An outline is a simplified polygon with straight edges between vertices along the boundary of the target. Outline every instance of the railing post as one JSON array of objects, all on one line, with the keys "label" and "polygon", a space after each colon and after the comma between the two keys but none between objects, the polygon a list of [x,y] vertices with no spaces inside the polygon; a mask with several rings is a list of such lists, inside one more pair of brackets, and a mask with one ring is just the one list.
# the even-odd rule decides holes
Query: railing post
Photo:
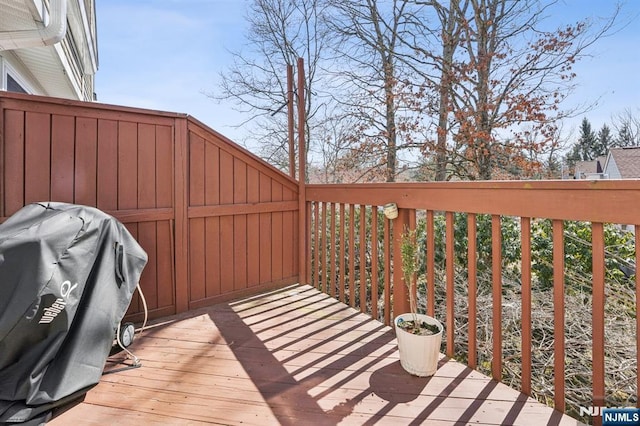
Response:
[{"label": "railing post", "polygon": [[174,253],[175,295],[176,313],[187,311],[189,307],[189,288],[188,263],[189,259],[188,228],[188,165],[188,127],[186,118],[176,119],[175,131],[174,154],[174,202],[175,220],[174,231],[175,235],[173,240],[175,245]]},{"label": "railing post", "polygon": [[307,269],[311,267],[311,259],[306,257],[309,252],[307,249],[307,237],[310,233],[310,223],[306,216],[307,211],[306,206],[306,152],[305,129],[306,119],[304,97],[304,89],[305,85],[304,74],[304,63],[302,58],[298,58],[297,64],[298,74],[298,140],[299,144],[298,149],[299,159],[298,163],[299,169],[298,175],[299,191],[298,189],[299,213],[299,280],[300,284],[310,284],[310,282],[305,282],[308,276]]},{"label": "railing post", "polygon": [[416,218],[415,220],[415,210],[410,209],[398,208],[398,218],[393,220],[393,238],[392,242],[393,252],[393,286],[392,290],[393,298],[393,317],[403,313],[410,312],[409,294],[403,278],[401,254],[402,235],[406,228],[410,230],[415,229]]}]

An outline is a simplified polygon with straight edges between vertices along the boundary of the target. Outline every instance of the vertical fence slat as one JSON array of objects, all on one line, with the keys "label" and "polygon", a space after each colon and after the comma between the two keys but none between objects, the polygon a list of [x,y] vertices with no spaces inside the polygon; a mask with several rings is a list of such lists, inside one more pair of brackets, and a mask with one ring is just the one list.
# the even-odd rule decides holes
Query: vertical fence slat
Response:
[{"label": "vertical fence slat", "polygon": [[[222,289],[221,272],[222,268],[221,257],[222,259],[220,240],[220,220],[216,217],[214,218],[210,217],[205,219],[205,251],[206,255],[205,260],[206,264],[205,273],[205,293],[206,297],[210,297],[222,294]],[[255,252],[259,257],[259,238],[255,238]],[[259,268],[255,268],[256,275],[254,283],[259,284]],[[253,235],[259,235],[259,222],[256,216],[256,223],[258,227],[258,231]]]},{"label": "vertical fence slat", "polygon": [[[92,205],[96,202],[97,150],[97,120],[78,117],[76,121],[76,142],[75,198],[77,203]],[[138,174],[138,208],[151,208],[156,207],[156,184],[155,167],[148,167],[156,164],[156,130],[154,125],[138,123]],[[158,308],[158,290],[157,223],[152,222],[138,223],[138,239],[143,247],[147,247],[148,261],[140,281],[141,288],[144,293],[149,309],[153,310]],[[204,296],[205,275],[203,273],[201,287]],[[199,224],[204,236],[204,223],[202,219]],[[138,311],[142,311],[142,305],[138,304]],[[203,253],[207,252],[203,243]]]},{"label": "vertical fence slat", "polygon": [[371,251],[371,300],[372,310],[371,314],[374,319],[378,320],[378,262],[378,210],[377,206],[372,206],[371,242],[372,246]]},{"label": "vertical fence slat", "polygon": [[[119,121],[117,134],[118,140],[118,187],[117,191],[118,197],[117,209],[137,209],[137,127],[136,123]],[[187,139],[188,151],[189,157],[186,159],[188,167],[186,172],[185,181],[190,184],[191,145]],[[190,188],[188,188],[187,196],[190,203]]]},{"label": "vertical fence slat", "polygon": [[327,292],[327,252],[326,248],[327,240],[327,212],[328,202],[322,203],[321,222],[320,239],[321,249],[320,253],[321,259],[321,272],[319,280],[319,287],[320,291]]},{"label": "vertical fence slat", "polygon": [[33,112],[27,112],[26,115],[24,147],[24,200],[25,204],[36,202],[45,201],[50,199],[50,162],[51,150],[50,143],[51,119],[49,114]]},{"label": "vertical fence slat", "polygon": [[[75,155],[74,202],[79,204],[96,206],[96,193],[97,185],[96,181],[98,164],[97,163],[97,120],[92,118],[76,117],[75,128]],[[155,154],[155,127],[151,125],[144,126],[139,123],[138,132],[139,143],[138,148],[138,178],[139,202],[149,198],[147,206],[139,204],[139,208],[146,207],[155,207],[155,197],[156,193],[155,180],[155,168],[142,166],[156,163]],[[151,169],[147,172],[143,169]],[[147,156],[142,160],[142,156]],[[145,183],[150,185],[145,187]]]},{"label": "vertical fence slat", "polygon": [[340,233],[339,237],[340,243],[339,266],[340,270],[339,275],[339,297],[341,302],[345,303],[345,258],[346,254],[345,245],[345,205],[342,203],[340,203],[339,212],[339,223]]},{"label": "vertical fence slat", "polygon": [[604,338],[605,328],[605,260],[604,231],[602,223],[592,223],[592,261],[593,275],[592,290],[593,294],[592,317],[592,355],[593,365],[592,369],[593,379],[593,401],[592,406],[596,407],[600,407],[604,406],[605,396],[605,365],[604,352],[605,342]]},{"label": "vertical fence slat", "polygon": [[158,305],[160,308],[167,307],[172,307],[174,304],[175,284],[173,278],[173,247],[174,249],[172,228],[170,220],[165,222],[157,222],[158,245],[156,249],[159,260],[158,265]]},{"label": "vertical fence slat", "polygon": [[311,202],[306,202],[306,213],[305,217],[306,237],[304,241],[300,241],[300,245],[304,243],[305,247],[305,257],[307,264],[305,271],[306,275],[306,279],[305,283],[311,285],[312,283],[312,271],[310,266],[311,260],[311,231],[312,209]]},{"label": "vertical fence slat", "polygon": [[454,346],[455,323],[454,294],[455,289],[454,276],[455,257],[454,250],[455,246],[454,231],[454,212],[447,211],[445,215],[446,217],[446,305],[446,322],[447,342],[446,349],[448,357],[453,357],[455,349]]},{"label": "vertical fence slat", "polygon": [[[72,203],[74,202],[74,189],[75,185],[74,181],[75,157],[75,136],[74,132],[75,122],[74,117],[61,115],[53,115],[51,125],[51,199],[57,201]],[[95,194],[96,190],[94,187],[93,191]]]},{"label": "vertical fence slat", "polygon": [[391,323],[390,319],[391,299],[390,293],[391,289],[391,259],[390,254],[391,250],[390,243],[390,220],[385,217],[383,220],[384,222],[384,270],[384,322],[387,327]]},{"label": "vertical fence slat", "polygon": [[411,228],[411,217],[416,211],[399,207],[398,212],[398,217],[393,220],[392,239],[392,257],[394,265],[392,287],[393,301],[392,308],[392,317],[394,318],[401,314],[410,312],[409,289],[407,289],[406,281],[404,279],[402,269],[402,244],[403,234],[408,231],[416,230]]},{"label": "vertical fence slat", "polygon": [[331,202],[330,219],[330,231],[331,235],[330,244],[330,263],[329,267],[330,271],[330,276],[328,281],[329,287],[330,285],[329,294],[334,298],[336,294],[336,234],[336,204]]},{"label": "vertical fence slat", "polygon": [[189,156],[189,145],[186,119],[178,119],[175,124],[174,164],[175,170],[174,195],[175,211],[175,248],[173,254],[175,258],[175,294],[176,312],[179,313],[188,310],[189,304],[188,274],[189,256],[188,249],[189,245],[188,236],[188,210],[189,202],[188,198],[189,190],[188,184]]},{"label": "vertical fence slat", "polygon": [[[246,220],[247,224],[247,280],[248,286],[260,285],[259,269],[260,249],[260,214],[248,214]],[[210,244],[212,253],[209,261],[218,271],[211,271],[211,281],[208,275],[207,280],[207,294],[210,294],[209,283],[213,284],[210,288],[219,292],[220,287],[219,269],[221,269],[220,259],[219,228],[219,218],[207,218],[207,252]],[[255,167],[247,167],[247,203],[257,203],[260,197],[259,172]],[[219,178],[218,169],[210,166],[206,178],[206,204],[210,205],[219,203],[219,185],[214,182],[215,178]],[[219,148],[208,143],[205,154],[207,164],[219,165]],[[298,269],[299,284],[305,284],[305,275]],[[303,247],[302,251],[298,251],[294,256],[302,255],[306,262],[306,252]],[[294,237],[292,243],[301,244],[300,240],[304,241],[306,237],[300,238]],[[300,263],[297,258],[292,264],[294,268]],[[298,221],[306,215],[300,214],[295,217]],[[298,232],[306,235],[306,226]],[[297,206],[306,210],[306,203]],[[300,229],[294,225],[292,229]]]},{"label": "vertical fence slat", "polygon": [[[168,126],[156,126],[156,163],[155,167],[156,189],[156,203],[157,207],[172,207],[172,197],[171,192],[173,177],[173,166],[172,153],[173,137],[174,133],[172,128]],[[105,133],[105,127],[115,129],[114,122],[109,121],[105,124],[105,120],[98,120],[98,150],[104,142],[103,138],[109,135]],[[104,160],[100,156],[100,151],[98,153],[98,166],[99,176],[102,174],[100,169],[104,168]],[[115,141],[114,136],[111,136],[111,141]]]},{"label": "vertical fence slat", "polygon": [[[415,239],[416,243],[418,238],[417,231],[417,211],[414,209],[409,210],[408,221],[409,229],[416,231]],[[411,288],[408,290],[412,293],[406,295],[409,297],[414,297],[414,300],[418,300],[417,296],[418,292],[417,285],[418,280],[417,279],[417,272],[412,276],[412,281]]]},{"label": "vertical fence slat", "polygon": [[[189,250],[190,256],[189,275],[190,279],[189,298],[190,302],[201,300],[206,297],[205,281],[206,277],[206,273],[205,218],[191,218],[189,221]],[[205,204],[205,143],[204,139],[198,136],[192,135],[189,146],[189,206],[201,206]],[[138,146],[143,145],[142,141],[138,141]],[[140,129],[137,134],[140,138]],[[136,152],[140,152],[140,146]],[[143,286],[143,291],[147,290]],[[228,264],[232,267],[233,263]],[[140,157],[139,153],[136,157]]]},{"label": "vertical fence slat", "polygon": [[312,285],[314,285],[315,288],[320,289],[319,282],[319,263],[320,255],[319,257],[320,245],[320,231],[319,202],[314,202],[313,211],[314,209],[314,232],[315,236],[314,240],[314,258],[313,273],[314,277]]},{"label": "vertical fence slat", "polygon": [[[118,132],[117,122],[110,120],[99,120],[98,125],[98,165],[97,188],[97,207],[102,210],[117,210],[117,202],[118,172],[117,167],[110,166],[118,163],[117,130]],[[170,207],[173,205],[172,182],[174,178],[172,173],[166,173],[167,177],[168,183],[164,185],[157,185],[158,188],[164,188],[163,195],[164,196],[157,198],[163,202],[160,207]],[[172,170],[172,167],[177,168],[174,164],[175,153],[172,152],[173,146],[173,133],[171,133],[169,142],[167,143],[165,155],[161,156],[166,171]]]},{"label": "vertical fence slat", "polygon": [[351,204],[349,206],[349,305],[353,307],[355,306],[355,205]]},{"label": "vertical fence slat", "polygon": [[531,329],[531,222],[530,218],[521,217],[521,266],[522,286],[521,290],[522,298],[522,313],[521,317],[522,325],[522,340],[521,344],[522,350],[522,392],[531,396],[531,340],[532,336]]},{"label": "vertical fence slat", "polygon": [[431,209],[426,212],[426,225],[427,233],[426,237],[427,243],[427,252],[426,256],[427,272],[427,314],[430,316],[435,316],[435,240],[434,213]]},{"label": "vertical fence slat", "polygon": [[477,292],[477,266],[476,255],[477,251],[476,234],[476,215],[471,213],[467,215],[468,235],[468,250],[467,254],[468,272],[468,296],[469,300],[468,331],[468,363],[470,368],[475,369],[477,365],[477,346],[476,341],[477,319],[477,302],[476,298]]},{"label": "vertical fence slat", "polygon": [[502,308],[501,304],[502,298],[502,280],[501,231],[501,220],[499,215],[492,215],[492,224],[491,228],[492,236],[492,280],[493,320],[492,324],[493,334],[492,375],[494,380],[501,381],[502,359],[502,332],[501,328]]},{"label": "vertical fence slat", "polygon": [[[278,280],[283,278],[284,266],[283,258],[284,252],[283,246],[285,245],[283,219],[284,213],[281,211],[275,211],[271,213],[271,268],[272,280]],[[271,201],[276,202],[283,201],[284,197],[283,185],[274,179],[271,179]],[[240,216],[234,216],[234,231],[238,228],[237,223]],[[236,186],[238,182],[235,178],[233,181],[234,187],[233,192],[237,191]],[[240,258],[246,258],[239,251]],[[240,187],[244,186],[244,182],[240,182]],[[238,173],[236,168],[233,173]],[[221,173],[221,176],[226,176],[226,174]],[[234,283],[237,279],[234,276]],[[240,245],[245,246],[240,241]]]},{"label": "vertical fence slat", "polygon": [[367,300],[366,285],[367,281],[366,276],[366,244],[367,240],[366,235],[366,206],[361,204],[359,208],[360,212],[359,246],[359,276],[360,312],[366,312]]},{"label": "vertical fence slat", "polygon": [[3,150],[2,179],[4,183],[4,199],[2,200],[4,207],[2,214],[9,217],[24,205],[25,173],[24,169],[25,165],[25,134],[24,130],[25,120],[25,115],[22,111],[4,110],[4,129],[0,129],[4,134]]},{"label": "vertical fence slat", "polygon": [[565,390],[564,369],[564,324],[565,320],[564,303],[564,247],[563,224],[562,220],[553,220],[553,267],[554,271],[553,275],[554,315],[554,404],[556,409],[564,412],[565,408],[565,403],[564,394]]}]

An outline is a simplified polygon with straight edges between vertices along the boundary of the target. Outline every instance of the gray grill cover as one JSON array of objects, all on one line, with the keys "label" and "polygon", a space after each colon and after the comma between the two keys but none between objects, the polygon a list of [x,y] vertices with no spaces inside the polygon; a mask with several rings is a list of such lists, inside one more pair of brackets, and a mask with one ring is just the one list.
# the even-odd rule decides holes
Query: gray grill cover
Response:
[{"label": "gray grill cover", "polygon": [[112,347],[117,326],[126,312],[147,259],[145,252],[120,222],[95,208],[61,203],[35,203],[24,207],[0,226],[0,424],[21,422],[38,423],[49,415],[51,410],[81,396],[99,382],[106,359]]}]

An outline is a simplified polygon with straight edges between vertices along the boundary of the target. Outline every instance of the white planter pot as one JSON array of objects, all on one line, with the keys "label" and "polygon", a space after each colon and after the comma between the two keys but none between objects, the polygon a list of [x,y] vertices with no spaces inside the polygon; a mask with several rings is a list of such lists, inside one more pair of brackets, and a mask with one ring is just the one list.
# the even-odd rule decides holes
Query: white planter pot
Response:
[{"label": "white planter pot", "polygon": [[421,377],[431,376],[436,373],[440,350],[443,328],[442,324],[434,318],[423,314],[417,314],[418,320],[437,325],[440,331],[439,333],[432,335],[416,335],[408,332],[398,326],[398,320],[413,321],[413,314],[409,313],[399,315],[395,318],[394,322],[398,344],[401,365],[408,373]]}]

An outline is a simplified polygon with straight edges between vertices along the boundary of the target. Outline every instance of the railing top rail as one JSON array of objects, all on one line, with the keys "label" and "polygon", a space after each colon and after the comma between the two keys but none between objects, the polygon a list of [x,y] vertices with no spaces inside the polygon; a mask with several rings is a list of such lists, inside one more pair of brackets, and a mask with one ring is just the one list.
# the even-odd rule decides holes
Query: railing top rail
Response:
[{"label": "railing top rail", "polygon": [[354,184],[307,185],[306,200],[355,204],[382,205],[392,202],[397,203],[398,207],[405,208],[540,218],[544,218],[628,224],[640,224],[640,180],[600,180],[594,181],[580,180],[558,181],[503,181],[457,182]]},{"label": "railing top rail", "polygon": [[187,118],[189,114],[126,106],[97,102],[90,102],[36,95],[0,91],[0,100],[10,104],[11,102],[34,105],[34,108],[43,112],[53,112],[52,108],[57,106],[68,107],[76,107],[81,108],[86,111],[94,110],[105,111],[111,111],[115,113],[136,114],[170,118]]}]

